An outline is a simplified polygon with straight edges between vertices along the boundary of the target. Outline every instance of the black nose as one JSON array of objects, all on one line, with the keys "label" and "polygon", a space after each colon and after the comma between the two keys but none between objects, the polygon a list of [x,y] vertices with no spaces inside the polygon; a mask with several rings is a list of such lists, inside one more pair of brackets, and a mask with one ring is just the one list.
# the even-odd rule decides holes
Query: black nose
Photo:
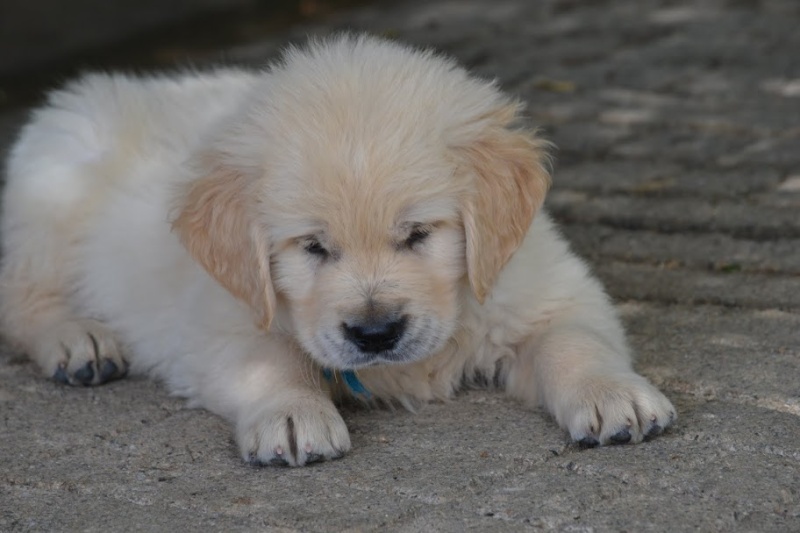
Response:
[{"label": "black nose", "polygon": [[407,318],[403,316],[398,319],[380,320],[369,320],[350,324],[342,322],[342,328],[345,338],[356,346],[363,353],[378,353],[390,350],[394,348],[406,329]]}]

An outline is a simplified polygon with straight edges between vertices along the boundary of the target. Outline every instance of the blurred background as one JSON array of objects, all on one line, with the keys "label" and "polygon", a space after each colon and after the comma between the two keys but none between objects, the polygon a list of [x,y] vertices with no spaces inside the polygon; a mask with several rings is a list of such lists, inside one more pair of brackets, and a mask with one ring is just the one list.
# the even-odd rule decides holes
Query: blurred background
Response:
[{"label": "blurred background", "polygon": [[368,0],[132,0],[109,1],[105,0],[1,0],[0,5],[0,104],[28,103],[46,87],[58,82],[80,70],[117,68],[148,69],[176,64],[231,59],[221,50],[236,49],[266,39],[296,24],[322,18],[344,8],[367,3]]}]

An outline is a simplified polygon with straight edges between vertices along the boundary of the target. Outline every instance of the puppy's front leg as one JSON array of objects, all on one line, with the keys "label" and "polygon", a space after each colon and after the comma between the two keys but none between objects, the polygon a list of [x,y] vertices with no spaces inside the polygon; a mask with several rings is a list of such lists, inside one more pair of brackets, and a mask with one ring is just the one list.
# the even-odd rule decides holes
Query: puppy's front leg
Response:
[{"label": "puppy's front leg", "polygon": [[574,320],[553,323],[545,332],[525,345],[509,371],[507,385],[509,393],[531,404],[542,404],[551,413],[562,428],[566,429],[574,440],[585,446],[641,442],[645,437],[658,434],[675,420],[675,409],[667,398],[644,378],[632,369],[621,330],[617,324],[603,330],[595,329],[585,323]]},{"label": "puppy's front leg", "polygon": [[330,399],[321,378],[319,370],[293,342],[278,335],[261,335],[247,341],[232,339],[213,360],[198,387],[203,405],[231,419],[235,424],[238,445],[244,460],[259,465],[283,465],[300,466],[321,460],[339,458],[351,448],[347,426]]}]

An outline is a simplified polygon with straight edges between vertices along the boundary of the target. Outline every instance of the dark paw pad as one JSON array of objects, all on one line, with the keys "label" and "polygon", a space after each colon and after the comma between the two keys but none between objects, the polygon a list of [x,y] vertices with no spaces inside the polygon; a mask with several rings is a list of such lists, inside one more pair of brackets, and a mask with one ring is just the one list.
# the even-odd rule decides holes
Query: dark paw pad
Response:
[{"label": "dark paw pad", "polygon": [[323,461],[324,460],[324,456],[320,454],[312,453],[308,453],[306,459],[306,464],[309,464]]},{"label": "dark paw pad", "polygon": [[612,444],[624,444],[629,443],[632,437],[630,432],[628,428],[619,431],[610,437],[609,439]]},{"label": "dark paw pad", "polygon": [[583,438],[578,441],[578,445],[582,448],[585,449],[597,447],[599,445],[599,441],[593,437],[589,436]]},{"label": "dark paw pad", "polygon": [[284,458],[280,457],[274,457],[268,461],[264,461],[260,459],[256,456],[255,452],[251,452],[248,456],[247,462],[252,466],[258,467],[271,466],[288,466],[288,462]]},{"label": "dark paw pad", "polygon": [[338,449],[334,449],[334,453],[330,456],[329,455],[329,459],[334,460],[342,458],[345,454],[346,452],[342,450]]},{"label": "dark paw pad", "polygon": [[105,359],[100,370],[100,383],[105,382],[115,377],[118,372],[118,367],[116,363],[109,359]]},{"label": "dark paw pad", "polygon": [[653,422],[650,426],[645,433],[645,438],[648,438],[656,436],[663,432],[663,428],[657,423]]},{"label": "dark paw pad", "polygon": [[88,363],[75,372],[73,376],[76,381],[82,384],[87,385],[91,384],[95,374],[93,367],[93,362],[88,362]]},{"label": "dark paw pad", "polygon": [[69,380],[68,375],[65,368],[61,366],[59,366],[53,376],[53,378],[56,382],[64,384],[69,384]]}]

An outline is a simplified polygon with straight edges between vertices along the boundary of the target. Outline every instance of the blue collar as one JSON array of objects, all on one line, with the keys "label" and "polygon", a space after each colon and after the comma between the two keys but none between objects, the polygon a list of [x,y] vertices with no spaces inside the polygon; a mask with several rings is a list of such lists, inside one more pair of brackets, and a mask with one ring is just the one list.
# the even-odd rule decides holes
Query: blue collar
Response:
[{"label": "blue collar", "polygon": [[322,371],[324,378],[329,382],[335,381],[335,373],[338,372],[342,377],[347,387],[352,394],[357,397],[362,396],[366,399],[370,399],[372,396],[370,392],[366,389],[353,370],[334,370],[323,367]]}]

